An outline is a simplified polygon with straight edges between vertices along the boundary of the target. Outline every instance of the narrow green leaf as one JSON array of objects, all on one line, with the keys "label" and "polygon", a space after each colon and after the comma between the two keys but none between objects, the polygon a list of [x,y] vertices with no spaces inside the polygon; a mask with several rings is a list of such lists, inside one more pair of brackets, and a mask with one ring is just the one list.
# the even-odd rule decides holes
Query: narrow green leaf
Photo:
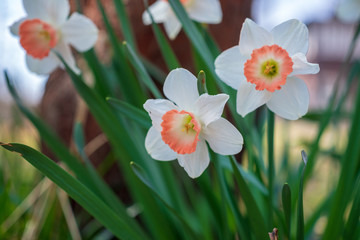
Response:
[{"label": "narrow green leaf", "polygon": [[168,219],[164,215],[160,214],[162,205],[161,207],[159,204],[150,193],[132,172],[129,165],[130,159],[137,159],[141,160],[142,156],[134,142],[134,137],[129,129],[125,129],[127,123],[118,118],[118,117],[104,99],[100,98],[98,94],[88,87],[83,81],[82,77],[75,74],[69,67],[60,55],[57,55],[64,65],[73,82],[74,85],[80,95],[87,104],[91,112],[96,119],[112,146],[117,159],[121,165],[121,169],[126,181],[128,188],[135,200],[144,206],[144,214],[141,215],[149,226],[149,230],[153,233],[155,239],[169,239],[173,234],[172,228],[163,228],[164,224],[168,223]]},{"label": "narrow green leaf", "polygon": [[126,52],[128,53],[128,57],[133,66],[137,71],[138,72],[140,77],[143,82],[149,89],[153,95],[157,98],[163,98],[162,94],[160,92],[147,72],[144,66],[141,61],[135,53],[130,45],[125,42],[123,42],[123,45],[127,51]]},{"label": "narrow green leaf", "polygon": [[334,193],[335,192],[331,192],[327,197],[319,206],[307,220],[305,224],[305,233],[306,239],[311,239],[311,236],[314,228],[317,222],[322,215],[326,215],[325,214],[328,210],[330,206],[331,200],[333,199]]},{"label": "narrow green leaf", "polygon": [[140,106],[145,100],[143,92],[139,83],[129,64],[126,59],[122,49],[116,35],[114,30],[108,18],[104,8],[100,0],[97,0],[97,4],[100,11],[107,31],[109,39],[113,48],[114,54],[114,70],[117,76],[117,80],[119,81],[121,93],[125,96],[127,100],[136,106]]},{"label": "narrow green leaf", "polygon": [[77,180],[59,166],[53,161],[42,154],[31,148],[21,144],[12,143],[8,144],[1,144],[1,146],[10,151],[13,151],[21,154],[21,156],[66,192],[77,202],[106,227],[116,236],[123,239],[147,239],[147,236],[143,235],[141,232],[137,231],[130,226],[126,220],[120,218],[101,200],[92,192]]},{"label": "narrow green leaf", "polygon": [[274,127],[275,119],[274,114],[272,111],[268,110],[268,119],[267,130],[268,152],[268,181],[269,181],[268,185],[269,195],[268,208],[269,212],[268,217],[268,225],[271,229],[273,226],[273,203],[274,195],[273,197],[274,189],[274,178],[275,174],[274,159]]},{"label": "narrow green leaf", "polygon": [[179,0],[169,0],[169,2],[177,17],[180,21],[182,24],[184,30],[191,40],[195,47],[198,51],[203,57],[203,59],[209,67],[210,65],[212,70],[213,68],[214,64],[212,60],[213,59],[212,55],[208,49],[206,43],[204,39],[197,29],[195,25],[189,18],[183,6],[180,2]]},{"label": "narrow green leaf", "polygon": [[172,207],[163,199],[156,189],[151,183],[147,175],[143,169],[137,164],[133,162],[130,163],[132,169],[138,178],[156,195],[171,213],[179,220],[182,225],[183,228],[189,236],[187,237],[192,237],[189,239],[197,239],[199,238],[193,230],[185,219]]},{"label": "narrow green leaf", "polygon": [[146,129],[149,129],[152,125],[151,120],[146,112],[139,109],[124,101],[119,100],[114,98],[107,98],[106,100],[114,107],[127,117],[136,122],[140,125]]},{"label": "narrow green leaf", "polygon": [[257,240],[258,239],[263,239],[267,238],[268,234],[268,231],[264,220],[263,215],[260,211],[259,206],[257,206],[256,202],[249,188],[242,175],[238,169],[234,157],[230,157],[232,158],[230,159],[234,173],[234,175],[237,181],[244,202],[247,210],[249,221],[250,219],[251,226],[254,230],[253,232]]},{"label": "narrow green leaf", "polygon": [[143,57],[141,57],[141,60],[145,67],[148,73],[153,77],[156,82],[162,85],[164,85],[163,84],[165,80],[167,75],[165,72],[152,62]]},{"label": "narrow green leaf", "polygon": [[296,239],[299,240],[304,240],[304,224],[303,205],[303,182],[305,169],[307,164],[308,160],[307,156],[304,150],[301,151],[302,159],[305,165],[303,169],[301,178],[300,182],[298,199],[298,203],[297,220],[297,226]]},{"label": "narrow green leaf", "polygon": [[94,49],[90,49],[90,50],[83,53],[83,55],[86,61],[94,76],[95,82],[95,88],[99,94],[100,95],[105,98],[105,97],[113,95],[112,91],[111,93],[110,81],[103,66],[97,57],[96,53],[95,53]]},{"label": "narrow green leaf", "polygon": [[138,229],[140,231],[139,227],[135,221],[129,217],[124,206],[113,192],[109,187],[93,169],[85,168],[76,157],[70,153],[68,149],[61,141],[55,133],[44,123],[26,108],[21,101],[10,81],[6,72],[5,73],[5,77],[9,90],[17,104],[20,109],[23,113],[33,124],[38,130],[41,137],[49,148],[53,151],[55,155],[69,167],[75,174],[79,179],[79,180],[96,194],[103,197],[107,204],[113,208],[120,217],[127,220],[129,224],[133,226],[134,229]]},{"label": "narrow green leaf", "polygon": [[354,189],[355,189],[354,200],[352,204],[352,207],[350,211],[349,217],[348,217],[343,236],[343,239],[352,239],[354,231],[357,228],[359,228],[360,214],[360,173],[357,180],[357,182]]},{"label": "narrow green leaf", "polygon": [[[213,163],[215,167],[217,180],[218,180],[220,188],[220,192],[221,202],[225,202],[228,200],[226,194],[226,183],[223,169],[221,166],[220,161],[221,161],[213,151],[211,151],[211,159],[213,159]],[[220,218],[222,233],[221,239],[228,239],[230,235],[229,234],[228,222],[229,220],[227,212],[227,208],[225,204],[223,204],[219,206],[219,207],[221,211],[221,220]],[[235,218],[235,213],[234,216]]]},{"label": "narrow green leaf", "polygon": [[43,122],[25,107],[18,95],[8,76],[7,72],[5,70],[4,74],[8,89],[22,113],[28,118],[37,129],[41,137],[45,142],[48,147],[53,151],[55,155],[67,165],[83,183],[90,187],[91,180],[84,167],[77,158],[70,153],[67,148],[52,130]]},{"label": "narrow green leaf", "polygon": [[359,126],[360,118],[360,84],[358,84],[356,102],[355,100],[354,110],[352,118],[352,124],[349,133],[348,144],[344,155],[341,161],[342,166],[339,180],[338,185],[335,192],[335,195],[330,208],[330,213],[328,219],[328,223],[325,229],[324,234],[322,239],[339,238],[342,232],[344,227],[344,223],[343,218],[346,208],[351,200],[351,195],[354,190],[354,183],[358,174],[360,154],[360,124]]},{"label": "narrow green leaf", "polygon": [[134,48],[136,51],[136,43],[135,39],[131,26],[128,16],[126,12],[125,6],[123,2],[123,0],[114,0],[115,7],[120,21],[121,29],[123,33],[125,40],[131,44]]},{"label": "narrow green leaf", "polygon": [[147,1],[145,1],[146,9],[152,21],[152,29],[155,35],[159,47],[166,64],[169,70],[171,70],[177,68],[181,66],[178,60],[169,43],[163,33],[155,22],[151,13],[148,9],[148,6]]},{"label": "narrow green leaf", "polygon": [[282,191],[282,203],[284,212],[286,229],[285,228],[285,233],[287,237],[287,239],[290,239],[291,227],[291,191],[289,186],[286,182],[283,186]]}]

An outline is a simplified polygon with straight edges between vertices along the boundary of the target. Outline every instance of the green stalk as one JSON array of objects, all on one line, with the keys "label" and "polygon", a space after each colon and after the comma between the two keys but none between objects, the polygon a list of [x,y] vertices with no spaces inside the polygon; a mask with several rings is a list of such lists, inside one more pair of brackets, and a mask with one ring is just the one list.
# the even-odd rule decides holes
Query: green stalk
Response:
[{"label": "green stalk", "polygon": [[268,185],[269,193],[269,198],[268,205],[269,209],[268,219],[269,229],[272,229],[273,225],[273,202],[274,182],[274,177],[275,173],[274,168],[274,113],[269,110],[268,111],[268,124],[267,128],[268,154],[268,177],[269,181]]}]

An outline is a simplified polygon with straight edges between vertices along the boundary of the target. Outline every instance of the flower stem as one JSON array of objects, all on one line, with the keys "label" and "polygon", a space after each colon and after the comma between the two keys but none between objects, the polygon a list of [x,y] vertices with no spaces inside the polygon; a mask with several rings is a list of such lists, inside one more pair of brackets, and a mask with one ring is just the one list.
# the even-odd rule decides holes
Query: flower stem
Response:
[{"label": "flower stem", "polygon": [[268,183],[269,195],[269,199],[268,204],[269,202],[268,211],[269,209],[268,220],[269,228],[272,229],[273,227],[273,202],[274,182],[274,177],[275,173],[274,168],[274,113],[269,110],[268,111],[268,124],[267,129],[268,155]]}]

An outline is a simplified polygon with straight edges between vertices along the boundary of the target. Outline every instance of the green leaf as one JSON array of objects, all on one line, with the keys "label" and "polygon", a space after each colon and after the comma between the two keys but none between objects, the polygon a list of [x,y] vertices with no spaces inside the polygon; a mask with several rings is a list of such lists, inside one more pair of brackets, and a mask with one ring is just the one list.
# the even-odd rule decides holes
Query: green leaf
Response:
[{"label": "green leaf", "polygon": [[124,5],[123,0],[114,0],[115,7],[120,21],[121,29],[123,33],[125,40],[128,42],[136,49],[136,44],[134,36],[128,16]]},{"label": "green leaf", "polygon": [[133,66],[137,71],[139,74],[140,78],[143,82],[149,89],[151,92],[155,97],[156,98],[163,98],[162,94],[160,92],[154,83],[150,76],[147,72],[145,67],[144,66],[141,61],[135,53],[130,45],[125,42],[123,42],[123,45],[126,50],[127,54],[128,52],[128,57]]},{"label": "green leaf", "polygon": [[[146,7],[146,11],[147,11],[152,21],[152,29],[154,33],[162,54],[164,58],[166,64],[169,70],[171,70],[177,68],[181,66],[178,60],[169,43],[157,24],[155,23],[152,15],[147,6]],[[145,4],[147,5],[147,1],[145,1]]]},{"label": "green leaf", "polygon": [[48,147],[53,151],[56,156],[68,166],[83,183],[90,187],[91,179],[85,170],[84,166],[80,162],[77,158],[72,155],[67,148],[50,128],[25,107],[18,95],[8,76],[6,70],[4,73],[7,85],[9,90],[21,112],[28,118],[37,129],[41,137],[45,142]]},{"label": "green leaf", "polygon": [[341,234],[344,227],[344,223],[343,219],[346,208],[350,202],[352,193],[354,190],[356,178],[358,174],[359,167],[360,151],[360,124],[359,126],[360,118],[360,84],[358,84],[356,102],[355,100],[354,110],[352,118],[352,123],[349,132],[348,144],[344,155],[341,161],[342,166],[340,176],[333,200],[331,205],[328,219],[328,223],[325,229],[324,234],[322,239],[328,239],[332,238],[335,239],[339,238]]},{"label": "green leaf", "polygon": [[45,175],[66,192],[78,203],[106,227],[116,236],[123,239],[147,239],[147,236],[131,227],[126,220],[120,218],[100,199],[80,182],[60,167],[53,161],[37,151],[25,145],[13,143],[1,144],[1,146],[10,151],[20,153],[22,157]]},{"label": "green leaf", "polygon": [[169,2],[177,17],[181,23],[183,27],[184,30],[199,53],[202,55],[203,59],[206,63],[211,69],[215,69],[214,68],[213,58],[211,53],[208,49],[206,43],[204,39],[197,29],[195,25],[189,18],[183,6],[180,2],[179,0],[169,0]]},{"label": "green leaf", "polygon": [[121,113],[135,122],[146,129],[149,129],[152,125],[151,120],[148,114],[144,111],[139,109],[124,101],[119,100],[114,98],[107,98],[106,100],[115,108]]},{"label": "green leaf", "polygon": [[144,214],[141,215],[149,226],[149,230],[153,233],[155,239],[167,239],[174,234],[173,233],[171,228],[163,228],[164,224],[168,223],[168,219],[164,215],[160,214],[162,208],[149,192],[132,172],[129,165],[130,159],[145,160],[138,150],[138,145],[135,145],[134,141],[134,137],[140,137],[137,135],[133,135],[133,131],[130,129],[126,129],[127,123],[118,117],[104,99],[100,98],[98,94],[88,87],[83,81],[82,77],[75,74],[69,67],[60,55],[57,55],[64,65],[73,82],[74,85],[80,95],[84,100],[110,142],[117,159],[121,165],[121,169],[129,190],[136,201],[137,201],[144,206]]},{"label": "green leaf", "polygon": [[199,238],[193,230],[188,223],[174,208],[169,205],[167,201],[164,200],[158,192],[156,188],[153,186],[144,170],[137,164],[133,162],[130,163],[132,169],[138,178],[155,194],[172,214],[178,219],[182,226],[184,231],[186,231],[186,232],[190,238],[191,239],[197,239]]},{"label": "green leaf", "polygon": [[307,155],[306,155],[305,151],[301,150],[302,160],[303,160],[305,165],[303,169],[301,178],[300,182],[298,199],[298,203],[297,220],[297,226],[296,239],[299,240],[304,240],[304,224],[303,205],[303,182],[305,169],[308,161]]},{"label": "green leaf", "polygon": [[274,126],[275,120],[274,113],[269,110],[267,111],[268,115],[267,135],[268,149],[268,187],[269,193],[268,208],[269,212],[268,217],[268,223],[269,227],[273,227],[273,203],[274,195],[273,197],[274,189],[274,178],[275,174],[274,157]]},{"label": "green leaf", "polygon": [[[103,197],[104,201],[112,207],[120,217],[127,220],[129,224],[133,226],[134,229],[138,229],[140,231],[139,227],[135,221],[129,217],[124,206],[113,192],[109,187],[93,169],[89,169],[88,163],[86,168],[82,165],[79,160],[70,153],[68,149],[51,129],[24,106],[11,83],[6,72],[5,73],[5,77],[9,90],[17,104],[20,109],[23,113],[33,124],[38,130],[41,137],[49,148],[53,151],[55,155],[69,167],[75,174],[79,179],[85,185],[96,194]],[[77,143],[80,144],[81,139],[77,138]]]},{"label": "green leaf", "polygon": [[86,60],[88,65],[92,72],[94,76],[95,82],[95,88],[99,94],[100,95],[105,98],[105,97],[110,96],[113,94],[111,90],[109,77],[108,76],[104,67],[100,62],[96,55],[94,49],[92,49],[88,51],[83,53],[83,55]]},{"label": "green leaf", "polygon": [[343,239],[352,239],[353,235],[355,229],[359,228],[360,208],[360,175],[359,175],[354,189],[356,189],[354,196],[354,200],[352,204],[352,207],[350,211],[349,217],[348,217],[343,236]]},{"label": "green leaf", "polygon": [[286,182],[283,186],[282,191],[282,201],[285,219],[285,223],[286,227],[285,232],[288,240],[289,238],[290,240],[291,226],[291,191],[289,186]]},{"label": "green leaf", "polygon": [[237,181],[239,189],[242,194],[242,197],[246,207],[248,215],[254,235],[255,235],[256,239],[264,239],[268,236],[268,232],[266,226],[263,216],[249,188],[242,175],[238,169],[234,157],[231,157],[231,162],[235,177]]},{"label": "green leaf", "polygon": [[125,98],[133,104],[139,107],[145,100],[143,92],[139,83],[129,64],[126,59],[121,46],[120,45],[114,30],[107,16],[104,8],[100,0],[97,0],[97,4],[102,16],[105,26],[107,30],[109,39],[113,48],[114,54],[114,65],[113,67],[120,85],[120,89]]}]

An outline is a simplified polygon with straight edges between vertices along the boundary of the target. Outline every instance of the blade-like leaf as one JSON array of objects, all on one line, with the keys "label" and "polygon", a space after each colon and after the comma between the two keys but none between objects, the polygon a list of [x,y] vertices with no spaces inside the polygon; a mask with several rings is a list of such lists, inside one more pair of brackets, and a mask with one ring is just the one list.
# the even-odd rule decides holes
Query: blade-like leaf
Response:
[{"label": "blade-like leaf", "polygon": [[134,36],[128,16],[126,12],[125,6],[123,2],[123,0],[114,0],[115,7],[120,21],[119,21],[121,25],[121,29],[123,33],[125,40],[128,42],[136,49],[135,40]]},{"label": "blade-like leaf", "polygon": [[119,100],[114,98],[107,98],[107,101],[124,115],[140,125],[146,129],[148,129],[152,126],[151,121],[148,115],[143,111],[131,105],[124,101]]},{"label": "blade-like leaf", "polygon": [[290,239],[291,227],[291,191],[289,186],[286,182],[283,186],[282,191],[282,201],[285,219],[286,228],[285,231],[287,238],[288,239]]},{"label": "blade-like leaf", "polygon": [[72,176],[60,167],[53,161],[42,154],[31,148],[21,144],[12,143],[8,144],[0,144],[7,150],[16,152],[21,154],[21,156],[66,192],[77,202],[115,235],[120,238],[125,239],[148,239],[142,232],[137,231],[129,225],[127,221],[118,217],[109,207],[92,192]]},{"label": "blade-like leaf", "polygon": [[242,175],[238,169],[236,165],[237,165],[233,157],[230,159],[234,173],[236,179],[241,193],[242,193],[242,197],[246,207],[252,228],[254,230],[253,232],[257,240],[258,239],[265,239],[268,235],[268,233],[263,216],[263,215],[260,211],[259,207],[258,207],[254,198],[249,188]]},{"label": "blade-like leaf", "polygon": [[160,48],[160,50],[164,58],[166,64],[169,70],[171,70],[180,67],[180,64],[178,60],[169,43],[163,33],[160,29],[158,25],[154,22],[153,17],[150,11],[148,10],[147,1],[145,1],[146,6],[146,10],[148,13],[152,21],[152,28],[157,41]]},{"label": "blade-like leaf", "polygon": [[74,73],[60,55],[57,55],[64,65],[73,82],[74,85],[80,95],[84,100],[95,118],[106,135],[118,160],[121,165],[122,172],[132,196],[143,205],[145,210],[142,216],[150,227],[149,230],[154,234],[154,238],[159,239],[167,239],[174,234],[173,233],[171,228],[162,228],[169,221],[164,215],[160,214],[161,210],[161,206],[159,204],[150,193],[132,172],[129,165],[130,159],[137,159],[142,160],[143,158],[141,154],[138,150],[138,146],[134,144],[134,136],[131,135],[133,131],[127,131],[125,122],[118,118],[118,117],[104,99],[100,98],[98,94],[87,86],[84,82],[81,76]]},{"label": "blade-like leaf", "polygon": [[155,187],[152,185],[143,169],[140,166],[133,162],[129,163],[131,164],[132,169],[136,175],[148,188],[152,190],[152,191],[162,202],[166,207],[180,222],[183,228],[183,230],[185,230],[189,238],[191,235],[191,239],[198,239],[198,237],[189,224],[178,212],[165,201],[157,191]]},{"label": "blade-like leaf", "polygon": [[304,174],[308,160],[306,153],[302,149],[301,156],[302,154],[302,159],[304,163],[305,164],[303,169],[301,178],[300,182],[298,199],[297,220],[297,226],[296,239],[299,240],[304,240],[304,224],[303,205],[303,184]]},{"label": "blade-like leaf", "polygon": [[123,42],[123,45],[126,50],[127,54],[128,52],[128,57],[133,66],[137,71],[138,72],[140,77],[143,82],[149,89],[153,95],[157,98],[163,98],[162,94],[160,92],[154,83],[150,76],[147,72],[146,69],[130,45],[125,42]]}]

